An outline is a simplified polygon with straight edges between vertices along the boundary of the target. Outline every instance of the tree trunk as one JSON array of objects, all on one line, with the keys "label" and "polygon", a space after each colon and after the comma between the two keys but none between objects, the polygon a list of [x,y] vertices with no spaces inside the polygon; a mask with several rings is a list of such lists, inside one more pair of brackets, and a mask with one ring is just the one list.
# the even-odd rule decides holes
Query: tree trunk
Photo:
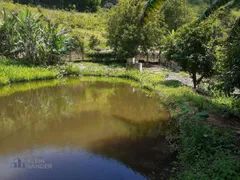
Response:
[{"label": "tree trunk", "polygon": [[82,59],[84,62],[85,56],[85,50],[83,50],[82,55]]},{"label": "tree trunk", "polygon": [[161,64],[161,51],[159,49],[159,54],[158,61],[159,59],[159,64]]},{"label": "tree trunk", "polygon": [[70,52],[69,57],[69,61],[72,62],[72,52]]},{"label": "tree trunk", "polygon": [[197,80],[196,73],[193,73],[192,75],[193,85],[194,89],[196,89],[197,85]]},{"label": "tree trunk", "polygon": [[197,77],[197,73],[192,73],[192,77],[191,75],[193,81],[194,89],[196,89],[197,85],[199,85],[205,76],[205,74],[202,74],[200,78],[198,80]]}]

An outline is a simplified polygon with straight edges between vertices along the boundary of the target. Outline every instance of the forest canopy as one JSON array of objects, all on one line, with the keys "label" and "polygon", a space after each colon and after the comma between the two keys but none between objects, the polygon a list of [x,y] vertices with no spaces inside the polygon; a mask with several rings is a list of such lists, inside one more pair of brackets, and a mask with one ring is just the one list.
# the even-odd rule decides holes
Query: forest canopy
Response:
[{"label": "forest canopy", "polygon": [[97,11],[97,8],[101,5],[105,5],[105,1],[107,3],[109,2],[105,0],[50,0],[13,0],[14,3],[29,4],[40,5],[44,7],[52,8],[67,9],[75,9],[82,12],[84,11],[93,12]]}]

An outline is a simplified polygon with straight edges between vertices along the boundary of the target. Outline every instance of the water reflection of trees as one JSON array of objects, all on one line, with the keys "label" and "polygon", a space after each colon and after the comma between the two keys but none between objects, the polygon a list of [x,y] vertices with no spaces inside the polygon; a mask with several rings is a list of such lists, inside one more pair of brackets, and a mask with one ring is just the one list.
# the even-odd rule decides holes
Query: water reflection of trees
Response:
[{"label": "water reflection of trees", "polygon": [[89,83],[81,83],[79,84],[70,86],[66,86],[48,87],[30,91],[23,92],[19,92],[13,95],[5,97],[0,97],[0,127],[2,131],[1,136],[5,135],[9,132],[15,131],[21,127],[36,121],[40,121],[38,123],[39,130],[43,130],[47,126],[46,122],[52,120],[62,120],[61,116],[73,113],[74,111],[81,110],[81,107],[92,109],[97,107],[93,107],[100,104],[102,105],[106,104],[107,100],[107,96],[113,92],[113,89],[106,89],[100,88],[94,91],[90,85],[89,87]]},{"label": "water reflection of trees", "polygon": [[[146,95],[138,91],[134,91],[132,87],[124,84],[115,84],[91,82],[80,82],[82,83],[67,85],[62,85],[21,92],[5,97],[0,97],[0,127],[1,131],[0,140],[1,145],[0,154],[5,154],[12,150],[23,151],[30,149],[35,145],[44,146],[52,145],[63,147],[69,145],[76,147],[83,147],[95,153],[98,153],[118,160],[138,171],[149,169],[145,173],[149,174],[153,169],[146,168],[151,165],[153,160],[157,153],[159,157],[159,168],[162,161],[167,161],[166,144],[163,136],[159,136],[159,130],[163,128],[167,114],[164,109],[158,109],[158,102],[153,98],[146,97]],[[155,151],[155,143],[159,144],[162,149]],[[136,164],[140,162],[144,164],[140,166]],[[152,156],[143,156],[150,153]],[[138,156],[133,155],[138,152]],[[149,152],[146,148],[149,148]]]}]

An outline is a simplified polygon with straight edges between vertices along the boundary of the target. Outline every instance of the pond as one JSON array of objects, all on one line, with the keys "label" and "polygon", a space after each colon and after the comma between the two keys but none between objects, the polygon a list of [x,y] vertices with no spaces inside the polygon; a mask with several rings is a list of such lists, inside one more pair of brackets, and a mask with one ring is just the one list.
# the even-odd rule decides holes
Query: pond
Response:
[{"label": "pond", "polygon": [[[75,80],[75,83],[61,84],[24,91],[15,92],[7,96],[0,96],[0,180],[33,180],[42,179],[46,180],[59,179],[82,179],[86,180],[95,179],[99,180],[114,179],[125,179],[134,180],[154,178],[156,176],[164,178],[168,171],[169,164],[171,157],[166,141],[163,135],[159,135],[159,131],[164,131],[166,124],[169,117],[168,113],[158,98],[146,94],[140,89],[124,83],[114,83],[98,81],[81,81]],[[12,85],[11,89],[17,88]]]}]

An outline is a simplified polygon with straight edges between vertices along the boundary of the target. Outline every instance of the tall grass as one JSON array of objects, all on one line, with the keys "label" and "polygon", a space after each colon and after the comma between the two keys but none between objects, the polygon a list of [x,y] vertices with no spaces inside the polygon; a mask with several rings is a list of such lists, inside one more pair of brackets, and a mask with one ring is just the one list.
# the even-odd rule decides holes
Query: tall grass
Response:
[{"label": "tall grass", "polygon": [[60,71],[57,68],[49,69],[42,67],[32,67],[11,62],[8,60],[1,57],[0,58],[0,85],[3,85],[11,83],[28,81],[37,80],[51,79],[56,78]]}]

